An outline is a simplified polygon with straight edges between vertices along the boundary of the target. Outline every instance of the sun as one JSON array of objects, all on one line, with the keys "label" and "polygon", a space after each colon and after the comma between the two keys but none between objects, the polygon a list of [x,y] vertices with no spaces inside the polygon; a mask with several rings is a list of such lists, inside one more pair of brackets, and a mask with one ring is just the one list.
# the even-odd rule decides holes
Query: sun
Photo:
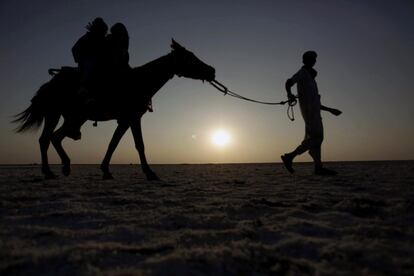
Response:
[{"label": "sun", "polygon": [[211,137],[212,143],[218,146],[223,147],[229,144],[229,143],[231,139],[230,135],[226,130],[220,129],[214,132]]}]

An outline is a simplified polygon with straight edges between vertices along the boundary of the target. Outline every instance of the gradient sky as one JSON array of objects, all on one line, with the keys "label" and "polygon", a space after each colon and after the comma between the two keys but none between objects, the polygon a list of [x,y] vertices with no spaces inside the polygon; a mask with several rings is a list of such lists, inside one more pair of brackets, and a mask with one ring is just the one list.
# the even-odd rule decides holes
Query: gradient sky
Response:
[{"label": "gradient sky", "polygon": [[[217,79],[242,95],[266,101],[280,101],[285,99],[284,82],[301,67],[301,56],[304,51],[313,49],[318,52],[318,61],[315,67],[319,73],[317,80],[323,104],[341,109],[345,113],[338,117],[324,113],[325,138],[323,149],[323,160],[379,160],[414,159],[414,93],[413,89],[414,69],[414,2],[410,0],[368,1],[351,0],[321,1],[292,0],[288,1],[225,1],[189,1],[120,1],[62,1],[56,0],[34,1],[0,0],[0,7],[0,134],[0,164],[40,162],[38,139],[40,133],[14,134],[11,116],[25,109],[39,86],[49,80],[47,68],[74,64],[70,50],[78,38],[85,33],[85,25],[97,16],[103,17],[109,25],[123,21],[130,33],[130,65],[137,66],[168,53],[172,37],[216,69]],[[152,163],[264,162],[280,162],[280,155],[295,148],[303,140],[304,124],[298,107],[295,108],[297,120],[293,123],[288,120],[285,107],[258,105],[223,96],[212,87],[199,81],[175,77],[156,94],[153,100],[155,112],[143,116],[143,130],[148,161]],[[100,163],[117,123],[112,121],[99,123],[97,129],[88,121],[82,129],[83,137],[81,141],[64,140],[64,145],[74,163]],[[127,133],[113,157],[113,163],[137,163],[138,159],[131,133]],[[231,132],[232,140],[228,147],[219,148],[211,144],[210,136],[217,127]],[[49,152],[51,163],[60,163],[53,148]],[[310,160],[306,154],[297,159],[304,161]]]}]

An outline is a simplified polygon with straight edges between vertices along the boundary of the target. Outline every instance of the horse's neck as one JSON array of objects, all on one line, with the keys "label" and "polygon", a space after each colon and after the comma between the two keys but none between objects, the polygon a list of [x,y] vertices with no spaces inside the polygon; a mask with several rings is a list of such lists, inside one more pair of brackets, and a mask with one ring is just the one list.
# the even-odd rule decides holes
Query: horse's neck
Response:
[{"label": "horse's neck", "polygon": [[147,96],[151,97],[174,76],[174,61],[171,53],[166,55],[152,61],[142,66],[133,69],[134,79],[139,80],[138,86],[139,85],[138,89],[144,92]]}]

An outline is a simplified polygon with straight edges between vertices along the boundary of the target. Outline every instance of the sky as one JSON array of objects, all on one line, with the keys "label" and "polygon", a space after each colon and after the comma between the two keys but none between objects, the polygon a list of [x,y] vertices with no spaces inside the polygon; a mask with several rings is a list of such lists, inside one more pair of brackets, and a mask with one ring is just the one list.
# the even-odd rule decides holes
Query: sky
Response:
[{"label": "sky", "polygon": [[[39,132],[20,134],[13,133],[12,116],[25,109],[39,87],[50,79],[47,72],[48,68],[66,65],[75,66],[70,50],[78,38],[84,34],[86,24],[99,15],[110,25],[120,21],[127,26],[130,37],[130,64],[135,67],[169,53],[172,37],[216,70],[216,78],[234,91],[247,97],[265,101],[277,102],[285,99],[284,82],[302,67],[301,58],[304,51],[313,50],[319,54],[315,68],[318,72],[317,81],[323,104],[344,111],[339,118],[327,113],[322,114],[325,132],[325,138],[322,148],[323,159],[327,161],[378,160],[414,160],[414,93],[413,88],[414,68],[414,2],[410,0],[368,1],[348,0],[232,1],[223,0],[147,1],[118,0],[114,1],[0,0],[0,17],[0,164],[40,163]],[[280,155],[294,149],[304,138],[304,125],[298,106],[295,107],[296,119],[293,123],[286,117],[286,107],[259,105],[222,95],[211,86],[196,80],[174,77],[153,98],[154,112],[145,114],[142,123],[147,158],[150,163],[229,163],[280,162]],[[116,121],[101,122],[95,128],[89,120],[82,128],[82,141],[64,140],[64,145],[73,163],[100,163],[116,126]],[[113,156],[112,163],[135,163],[140,162],[129,130]],[[220,128],[231,137],[226,145],[220,146],[212,143],[212,136]],[[51,163],[61,163],[51,146],[49,153]],[[312,160],[305,153],[296,160],[301,161]]]}]

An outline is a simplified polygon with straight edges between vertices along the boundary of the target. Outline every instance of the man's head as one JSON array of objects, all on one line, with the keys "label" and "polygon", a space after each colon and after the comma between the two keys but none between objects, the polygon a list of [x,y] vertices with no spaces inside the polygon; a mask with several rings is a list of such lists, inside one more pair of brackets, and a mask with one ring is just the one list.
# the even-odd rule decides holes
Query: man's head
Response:
[{"label": "man's head", "polygon": [[302,55],[303,64],[307,66],[312,67],[314,66],[316,62],[317,54],[315,51],[307,51]]},{"label": "man's head", "polygon": [[102,18],[98,17],[91,22],[93,23],[89,23],[86,28],[88,29],[88,31],[101,36],[105,36],[108,30],[108,26],[107,25]]}]

